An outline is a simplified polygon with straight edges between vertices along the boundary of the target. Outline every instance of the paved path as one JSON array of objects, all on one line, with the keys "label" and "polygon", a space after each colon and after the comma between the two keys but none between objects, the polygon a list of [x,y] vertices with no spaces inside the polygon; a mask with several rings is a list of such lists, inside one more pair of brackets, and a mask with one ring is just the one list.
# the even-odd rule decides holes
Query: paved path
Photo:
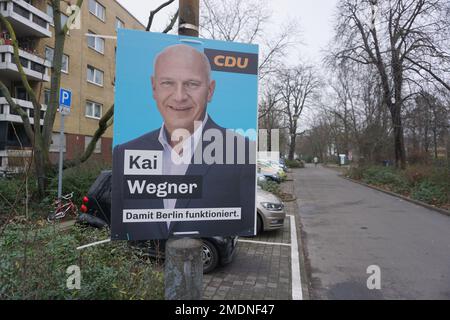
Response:
[{"label": "paved path", "polygon": [[[203,300],[233,300],[237,299],[248,300],[276,300],[307,299],[308,294],[306,278],[302,276],[305,272],[301,250],[296,256],[297,247],[301,247],[298,211],[296,201],[285,202],[285,210],[288,215],[285,220],[283,229],[265,232],[256,237],[250,238],[240,238],[233,261],[228,265],[218,268],[208,275],[204,275],[203,288]],[[281,185],[284,192],[293,193],[294,181],[288,181]],[[297,245],[293,245],[292,239],[294,234],[297,239]],[[294,224],[296,229],[292,228]]]},{"label": "paved path", "polygon": [[[308,255],[307,263],[312,299],[450,299],[450,217],[340,178],[336,171],[320,167],[294,170],[295,188],[303,231],[304,244]],[[367,267],[375,264],[381,269],[381,290],[368,290],[367,285]]]},{"label": "paved path", "polygon": [[[251,238],[238,238],[241,240],[238,244],[233,261],[228,265],[218,268],[211,273],[204,276],[203,283],[203,287],[204,291],[203,296],[203,300],[263,300],[267,299],[274,300],[287,300],[291,299],[291,274],[290,247],[283,245],[277,245],[278,243],[289,244],[290,240],[289,232],[290,228],[289,218],[286,218],[284,229],[264,233],[257,237]],[[248,242],[245,241],[256,241],[262,243]],[[269,245],[265,243],[275,243]]]}]

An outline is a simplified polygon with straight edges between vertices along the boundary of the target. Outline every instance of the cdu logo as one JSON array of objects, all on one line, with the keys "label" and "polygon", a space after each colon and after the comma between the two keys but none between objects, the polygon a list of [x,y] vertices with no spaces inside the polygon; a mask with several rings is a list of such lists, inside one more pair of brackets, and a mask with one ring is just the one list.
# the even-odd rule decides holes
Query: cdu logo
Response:
[{"label": "cdu logo", "polygon": [[235,73],[252,74],[256,75],[258,71],[258,55],[256,54],[229,51],[209,49],[205,49],[204,53],[208,58],[210,62],[213,71],[219,71]]}]

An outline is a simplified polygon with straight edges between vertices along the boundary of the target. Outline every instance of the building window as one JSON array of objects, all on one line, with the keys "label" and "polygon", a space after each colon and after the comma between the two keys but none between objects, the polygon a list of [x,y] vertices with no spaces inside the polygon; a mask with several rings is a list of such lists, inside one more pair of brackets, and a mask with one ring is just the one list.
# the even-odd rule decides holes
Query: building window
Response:
[{"label": "building window", "polygon": [[33,22],[37,24],[43,28],[47,29],[47,21],[43,19],[36,15],[33,15]]},{"label": "building window", "polygon": [[89,9],[90,13],[91,13],[100,19],[100,20],[105,21],[105,7],[101,5],[101,4],[94,0],[89,0]]},{"label": "building window", "polygon": [[45,59],[52,63],[53,61],[54,51],[53,49],[49,47],[45,47]]},{"label": "building window", "polygon": [[[69,73],[69,56],[68,56],[65,54],[63,54],[62,64],[61,69],[61,71],[65,73]],[[49,47],[45,47],[45,59],[48,60],[53,66],[54,50],[54,49]]]},{"label": "building window", "polygon": [[69,56],[68,56],[64,54],[63,55],[61,71],[65,73],[69,73]]},{"label": "building window", "polygon": [[[60,133],[53,133],[52,136],[52,141],[49,150],[51,152],[59,152],[60,150]],[[66,134],[64,134],[63,141],[63,152],[66,152]]]},{"label": "building window", "polygon": [[[47,4],[47,15],[49,15],[52,19],[51,25],[54,26],[54,20],[53,9],[51,5],[49,4]],[[67,22],[68,18],[69,17],[62,13],[61,14],[61,27],[65,27],[64,26]]]},{"label": "building window", "polygon": [[37,72],[44,74],[46,70],[45,66],[42,65],[34,62],[32,60],[31,62],[31,67],[30,69]]},{"label": "building window", "polygon": [[22,7],[14,3],[13,6],[13,11],[18,14],[27,19],[31,18],[30,17],[30,12]]},{"label": "building window", "polygon": [[[89,47],[100,53],[104,54],[105,43],[105,39],[99,37],[89,36],[87,38],[88,43],[88,47]],[[95,34],[94,32],[90,31],[88,32],[91,34]]]},{"label": "building window", "polygon": [[121,28],[124,28],[125,26],[123,21],[116,17],[116,31]]},{"label": "building window", "polygon": [[18,99],[26,101],[30,101],[28,93],[25,88],[26,87],[21,86],[17,86],[16,88],[15,86],[15,98]]},{"label": "building window", "polygon": [[51,93],[50,89],[45,89],[44,92],[44,105],[48,106],[50,103],[50,91]]},{"label": "building window", "polygon": [[87,101],[86,106],[86,117],[94,118],[96,119],[100,119],[102,116],[102,106],[101,104],[89,101]]},{"label": "building window", "polygon": [[98,85],[101,86],[103,86],[104,76],[104,72],[91,66],[88,66],[87,77],[87,81]]},{"label": "building window", "polygon": [[[94,151],[94,153],[101,153],[101,139],[100,137],[96,144]],[[85,152],[87,149],[88,145],[89,145],[93,138],[89,136],[85,136]]]}]

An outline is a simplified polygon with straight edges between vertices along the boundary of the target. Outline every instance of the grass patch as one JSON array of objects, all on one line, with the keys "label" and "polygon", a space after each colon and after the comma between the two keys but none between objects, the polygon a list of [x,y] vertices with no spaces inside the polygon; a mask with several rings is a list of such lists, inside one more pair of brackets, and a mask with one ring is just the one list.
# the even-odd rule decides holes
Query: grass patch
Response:
[{"label": "grass patch", "polygon": [[[75,226],[66,231],[62,231],[43,222],[35,224],[23,223],[11,223],[3,227],[0,237],[0,299],[56,299],[60,300],[73,299],[163,299],[164,291],[163,274],[157,271],[153,261],[139,255],[138,251],[130,249],[126,242],[113,242],[88,248],[81,251],[75,250],[78,246],[105,239],[109,237],[107,231]],[[70,274],[66,274],[67,268],[73,265],[79,266],[81,271],[81,290],[67,290],[67,280]]]}]

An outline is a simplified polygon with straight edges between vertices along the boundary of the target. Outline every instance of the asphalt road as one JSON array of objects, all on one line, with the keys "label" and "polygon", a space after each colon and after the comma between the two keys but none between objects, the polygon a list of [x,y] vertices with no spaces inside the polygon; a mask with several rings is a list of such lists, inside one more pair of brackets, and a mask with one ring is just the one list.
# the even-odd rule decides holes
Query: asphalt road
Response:
[{"label": "asphalt road", "polygon": [[[310,167],[294,170],[295,188],[303,231],[303,241],[307,254],[307,270],[310,286],[311,299],[450,299],[450,217],[386,194],[351,182],[339,177],[336,171],[320,167]],[[380,267],[380,279],[381,289],[368,289],[367,280],[372,275],[370,283],[374,284],[373,273],[367,273],[367,268],[372,265]]]}]

